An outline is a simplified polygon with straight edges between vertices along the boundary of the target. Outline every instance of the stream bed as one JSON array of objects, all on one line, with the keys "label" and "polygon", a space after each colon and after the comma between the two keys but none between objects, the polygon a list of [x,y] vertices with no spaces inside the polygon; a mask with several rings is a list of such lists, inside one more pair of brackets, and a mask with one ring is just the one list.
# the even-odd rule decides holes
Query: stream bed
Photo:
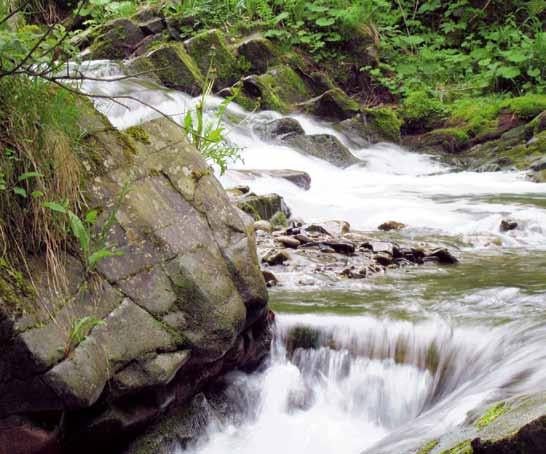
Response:
[{"label": "stream bed", "polygon": [[[231,171],[219,177],[225,187],[243,184],[258,194],[274,192],[283,196],[294,215],[307,221],[346,220],[356,229],[378,238],[415,242],[440,241],[454,251],[461,262],[455,266],[428,265],[394,270],[347,286],[316,288],[282,283],[271,291],[271,308],[278,314],[270,359],[259,371],[249,374],[238,372],[230,375],[228,393],[237,404],[234,414],[210,425],[207,436],[185,451],[194,454],[255,453],[399,453],[449,431],[496,401],[520,394],[546,390],[546,184],[531,183],[519,172],[478,173],[453,170],[430,156],[410,152],[390,143],[361,148],[331,127],[304,116],[294,115],[308,134],[334,134],[367,164],[341,169],[290,148],[261,141],[252,131],[253,125],[281,117],[277,112],[248,113],[235,106],[229,107],[229,139],[242,150],[243,162],[233,164],[235,168],[305,170],[312,178],[308,192],[284,180],[264,177],[248,180]],[[85,90],[96,93],[134,96],[177,119],[197,101],[184,94],[160,88],[148,81],[129,79],[111,83],[87,81]],[[103,99],[96,104],[120,130],[157,116],[153,110],[126,99],[127,108]],[[289,349],[291,333],[303,327],[313,348]],[[93,62],[90,71],[100,76],[121,74],[121,69],[107,62]],[[376,226],[393,219],[409,226],[399,232],[379,233]],[[517,229],[501,233],[499,226],[504,218],[518,222]],[[208,105],[211,109],[221,101],[213,97]]]}]

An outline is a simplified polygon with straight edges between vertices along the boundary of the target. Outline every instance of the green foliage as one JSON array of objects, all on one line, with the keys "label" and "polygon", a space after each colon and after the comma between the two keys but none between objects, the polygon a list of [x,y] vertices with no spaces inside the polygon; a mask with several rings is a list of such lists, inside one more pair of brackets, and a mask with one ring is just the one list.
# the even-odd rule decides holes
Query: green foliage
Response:
[{"label": "green foliage", "polygon": [[413,130],[426,129],[431,129],[446,115],[447,111],[446,106],[438,99],[433,96],[425,90],[417,90],[409,93],[407,97],[403,100],[401,112],[402,117],[406,126]]},{"label": "green foliage", "polygon": [[104,325],[106,324],[106,322],[91,316],[85,316],[75,321],[72,326],[70,330],[68,340],[63,352],[67,357],[80,343],[84,341],[91,330],[97,326]]},{"label": "green foliage", "polygon": [[116,18],[129,17],[136,13],[138,4],[136,0],[113,1],[111,0],[88,0],[88,1],[85,7],[81,9],[80,14],[81,16],[88,17],[87,24],[88,25],[100,24],[110,19]]},{"label": "green foliage", "polygon": [[546,95],[542,94],[531,94],[527,95],[506,100],[502,103],[501,107],[517,114],[519,118],[528,120],[531,119],[546,109]]},{"label": "green foliage", "polygon": [[207,118],[207,99],[211,94],[214,83],[214,79],[207,77],[199,102],[194,109],[185,113],[183,126],[190,140],[193,144],[207,160],[211,161],[219,167],[222,174],[226,171],[229,163],[240,159],[240,150],[230,145],[227,141],[224,134],[225,128],[221,125],[226,109],[233,98],[227,98],[221,102],[215,113],[215,119],[211,120]]},{"label": "green foliage", "polygon": [[126,184],[120,192],[114,205],[101,225],[97,232],[93,232],[93,228],[96,223],[98,215],[97,210],[92,210],[87,213],[83,219],[67,208],[66,204],[61,204],[54,202],[44,202],[44,207],[53,212],[62,214],[67,216],[71,233],[78,242],[79,246],[86,268],[87,273],[93,271],[98,263],[103,259],[123,255],[123,253],[107,245],[107,237],[110,230],[116,222],[116,215],[120,207],[123,200],[129,191]]}]

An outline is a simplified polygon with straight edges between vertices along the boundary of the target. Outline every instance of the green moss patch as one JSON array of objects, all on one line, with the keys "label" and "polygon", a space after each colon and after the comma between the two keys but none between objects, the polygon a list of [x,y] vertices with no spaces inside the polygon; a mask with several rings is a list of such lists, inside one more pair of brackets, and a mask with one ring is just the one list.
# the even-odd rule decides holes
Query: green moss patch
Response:
[{"label": "green moss patch", "polygon": [[418,450],[416,454],[428,454],[439,444],[439,440],[433,439],[435,440],[431,440],[424,445]]},{"label": "green moss patch", "polygon": [[540,94],[530,94],[527,95],[507,100],[502,103],[501,107],[515,113],[520,119],[529,120],[539,114],[546,109],[546,95]]},{"label": "green moss patch", "polygon": [[379,135],[386,140],[394,142],[400,142],[400,130],[402,123],[397,113],[394,109],[386,107],[379,107],[377,108],[368,108],[364,109],[367,121],[371,124]]},{"label": "green moss patch", "polygon": [[507,412],[509,409],[505,402],[501,402],[494,405],[487,410],[483,415],[483,416],[478,419],[475,424],[477,428],[482,429],[489,425],[499,417]]},{"label": "green moss patch", "polygon": [[466,440],[462,442],[447,450],[443,450],[441,454],[473,454],[473,451],[470,440]]},{"label": "green moss patch", "polygon": [[150,144],[151,143],[150,138],[147,132],[141,127],[137,126],[133,126],[125,130],[126,135],[127,134],[135,140],[146,144]]}]

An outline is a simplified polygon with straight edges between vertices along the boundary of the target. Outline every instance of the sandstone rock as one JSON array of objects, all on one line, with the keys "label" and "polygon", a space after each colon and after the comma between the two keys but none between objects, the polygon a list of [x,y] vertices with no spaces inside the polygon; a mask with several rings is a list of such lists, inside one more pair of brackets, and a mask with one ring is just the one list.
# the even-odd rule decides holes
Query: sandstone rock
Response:
[{"label": "sandstone rock", "polygon": [[268,233],[272,233],[272,228],[271,224],[267,221],[263,220],[259,220],[261,221],[255,221],[253,225],[254,225],[254,230],[257,231],[263,231]]},{"label": "sandstone rock", "polygon": [[270,287],[277,285],[279,281],[278,280],[276,276],[270,271],[266,270],[262,270],[262,273],[267,286]]},{"label": "sandstone rock", "polygon": [[276,250],[272,249],[262,258],[262,262],[266,263],[272,266],[278,265],[282,264],[290,259],[290,255],[286,251],[282,250]]},{"label": "sandstone rock", "polygon": [[400,230],[406,227],[406,225],[402,223],[395,221],[388,221],[378,226],[378,229],[384,231]]},{"label": "sandstone rock", "polygon": [[301,135],[291,136],[284,139],[285,143],[297,149],[307,155],[313,156],[324,160],[337,167],[345,168],[355,164],[362,163],[362,161],[352,154],[349,149],[342,144],[336,137],[326,134],[318,134],[316,135]]},{"label": "sandstone rock", "polygon": [[276,241],[280,243],[284,246],[290,248],[296,249],[300,246],[300,242],[296,239],[292,237],[288,236],[279,236],[275,238],[275,242]]},{"label": "sandstone rock", "polygon": [[[123,199],[116,213],[116,221],[108,233],[105,245],[124,254],[104,259],[97,264],[97,273],[87,276],[79,260],[69,256],[64,264],[68,285],[62,292],[50,287],[44,257],[33,257],[30,269],[39,291],[27,293],[22,287],[16,291],[22,305],[27,299],[32,311],[19,312],[0,301],[0,422],[14,414],[24,418],[32,412],[32,422],[49,428],[53,416],[74,409],[80,416],[62,431],[66,443],[87,443],[91,446],[123,437],[125,431],[142,427],[173,404],[183,402],[223,371],[255,364],[267,352],[268,320],[266,287],[257,257],[252,229],[233,205],[201,156],[187,141],[183,132],[169,121],[159,119],[142,125],[142,130],[149,138],[149,143],[133,141],[114,129],[97,112],[91,111],[85,117],[88,133],[81,144],[92,147],[94,161],[85,167],[89,203],[104,213],[97,222],[104,222],[125,181],[132,190]],[[75,336],[69,333],[85,318],[96,320]],[[0,282],[5,289],[5,271],[0,264]],[[36,432],[38,438],[50,435]],[[32,451],[13,451],[9,454]]]}]

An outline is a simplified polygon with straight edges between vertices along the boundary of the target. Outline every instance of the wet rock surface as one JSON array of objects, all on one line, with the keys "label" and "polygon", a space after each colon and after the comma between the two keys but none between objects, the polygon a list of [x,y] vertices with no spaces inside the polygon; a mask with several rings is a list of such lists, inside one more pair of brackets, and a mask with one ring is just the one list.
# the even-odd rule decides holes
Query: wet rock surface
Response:
[{"label": "wet rock surface", "polygon": [[276,283],[272,280],[271,285],[322,286],[336,285],[341,281],[363,279],[387,270],[430,263],[445,265],[455,264],[459,261],[448,249],[431,245],[415,246],[407,246],[391,241],[376,240],[368,233],[352,231],[346,221],[329,221],[323,223],[307,224],[295,222],[288,228],[274,230],[270,232],[261,230],[256,232],[258,252],[261,258],[263,270],[274,273]]},{"label": "wet rock surface", "polygon": [[311,186],[311,177],[307,172],[298,170],[284,169],[276,169],[272,170],[266,169],[232,169],[227,172],[228,174],[234,174],[238,176],[242,176],[244,178],[253,179],[261,177],[266,177],[284,179],[305,190],[309,190]]}]

